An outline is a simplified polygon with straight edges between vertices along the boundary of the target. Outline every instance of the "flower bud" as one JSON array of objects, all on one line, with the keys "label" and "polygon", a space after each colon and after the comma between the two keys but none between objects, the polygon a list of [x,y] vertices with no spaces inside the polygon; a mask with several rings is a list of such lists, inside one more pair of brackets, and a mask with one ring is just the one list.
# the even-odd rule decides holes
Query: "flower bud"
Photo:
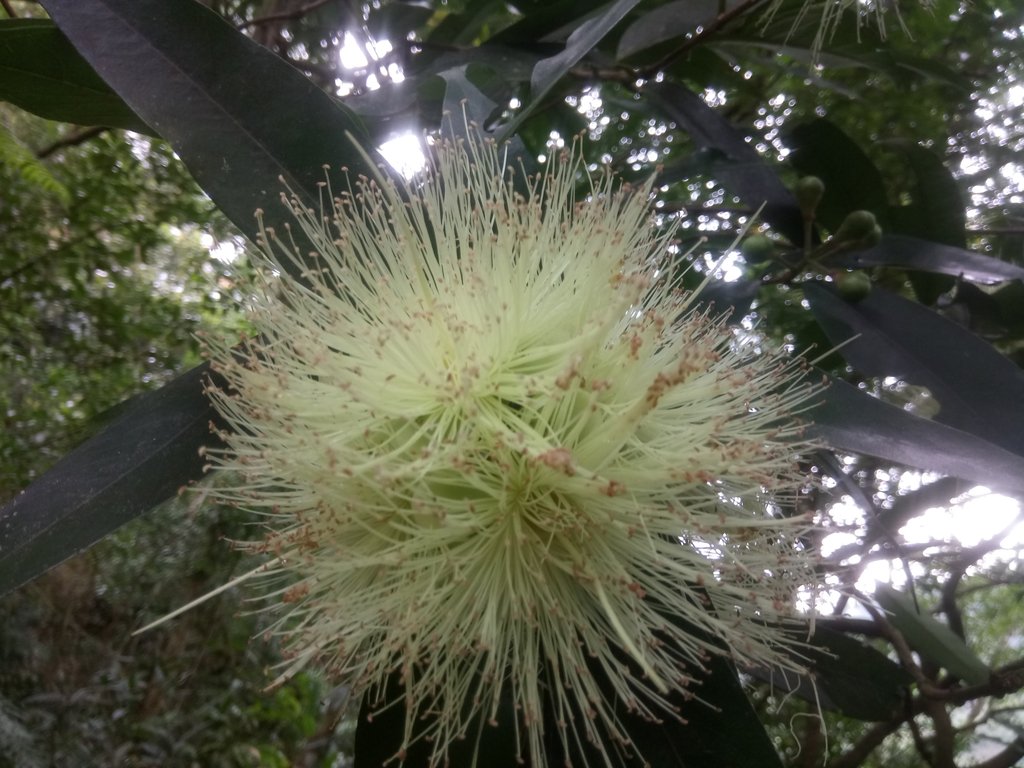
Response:
[{"label": "flower bud", "polygon": [[743,242],[740,249],[742,255],[747,262],[751,264],[755,264],[769,260],[773,255],[775,251],[775,243],[770,239],[763,235],[757,234],[747,237]]},{"label": "flower bud", "polygon": [[822,180],[816,176],[805,176],[798,180],[794,186],[793,191],[805,220],[814,220],[816,209],[822,198],[825,190],[825,186]]},{"label": "flower bud", "polygon": [[867,297],[873,287],[869,276],[861,270],[841,273],[834,278],[841,297],[852,303],[856,303]]},{"label": "flower bud", "polygon": [[836,243],[854,243],[858,244],[875,236],[876,229],[880,238],[881,232],[874,214],[866,210],[855,210],[847,215],[835,233],[833,239]]},{"label": "flower bud", "polygon": [[876,225],[872,229],[870,233],[860,240],[858,246],[863,249],[872,248],[878,245],[881,241],[883,232],[880,226]]}]

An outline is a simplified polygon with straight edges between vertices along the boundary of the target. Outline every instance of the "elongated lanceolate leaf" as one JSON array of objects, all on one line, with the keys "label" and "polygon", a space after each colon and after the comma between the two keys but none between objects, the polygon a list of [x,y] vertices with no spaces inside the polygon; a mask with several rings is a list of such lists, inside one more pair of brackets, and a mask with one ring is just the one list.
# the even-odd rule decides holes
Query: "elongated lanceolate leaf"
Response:
[{"label": "elongated lanceolate leaf", "polygon": [[969,685],[980,685],[989,681],[991,671],[948,626],[925,614],[919,613],[911,598],[885,584],[876,586],[874,597],[888,615],[888,620],[903,636],[911,648],[927,659],[939,665]]},{"label": "elongated lanceolate leaf", "polygon": [[960,248],[901,235],[884,235],[879,245],[867,250],[850,252],[831,258],[831,262],[844,267],[856,269],[883,266],[923,271],[961,277],[969,281],[989,284],[1010,280],[1024,280],[1024,267]]},{"label": "elongated lanceolate leaf", "polygon": [[806,644],[801,650],[801,661],[807,665],[809,674],[803,675],[764,668],[746,670],[755,677],[771,685],[774,691],[783,695],[793,693],[814,705],[865,721],[886,721],[896,714],[905,700],[906,688],[913,680],[907,672],[880,652],[856,639],[817,624],[812,631],[808,628],[800,632],[795,639]]},{"label": "elongated lanceolate leaf", "polygon": [[692,692],[701,700],[691,699],[679,703],[680,716],[685,720],[685,725],[667,721],[662,724],[652,723],[634,715],[635,725],[628,731],[652,766],[683,766],[687,768],[721,768],[725,766],[756,766],[760,768],[782,768],[782,763],[755,710],[751,705],[732,665],[722,657],[715,657],[708,662],[706,672]]},{"label": "elongated lanceolate leaf", "polygon": [[966,206],[960,191],[960,184],[946,166],[942,157],[935,152],[906,139],[893,139],[882,142],[882,146],[901,155],[912,170],[915,177],[909,204],[891,207],[889,214],[890,225],[900,233],[924,238],[958,248],[966,246]]},{"label": "elongated lanceolate leaf", "polygon": [[743,134],[693,92],[676,83],[664,82],[648,85],[645,92],[650,98],[652,106],[685,130],[699,150],[712,150],[721,154],[721,159],[709,172],[730,192],[737,195],[752,208],[758,209],[763,205],[761,216],[777,231],[796,244],[803,241],[803,220],[795,198],[783,184],[775,172],[746,140]]},{"label": "elongated lanceolate leaf", "polygon": [[804,291],[816,318],[832,342],[843,345],[840,353],[865,376],[894,376],[916,385],[927,387],[940,406],[936,421],[974,435],[1014,453],[1024,456],[1024,375],[1017,366],[976,335],[925,307],[876,287],[862,300],[855,303],[846,301],[825,285],[805,284]]},{"label": "elongated lanceolate leaf", "polygon": [[508,138],[540,104],[557,82],[614,28],[630,10],[638,4],[640,0],[617,0],[608,5],[599,13],[581,24],[569,37],[563,50],[555,55],[538,61],[534,67],[531,79],[531,92],[529,101],[508,125],[504,127],[501,133],[501,138]]},{"label": "elongated lanceolate leaf", "polygon": [[821,440],[831,447],[874,456],[900,464],[928,469],[947,475],[973,480],[994,489],[1014,493],[1024,493],[1024,457],[1006,450],[973,434],[942,424],[915,416],[899,408],[872,397],[843,381],[832,380],[822,396],[820,404],[805,415],[809,420],[808,435]]},{"label": "elongated lanceolate leaf", "polygon": [[[467,130],[475,126],[475,134],[486,130],[487,122],[498,106],[496,102],[478,88],[469,78],[469,67],[465,65],[440,72],[439,77],[446,83],[442,109],[442,133],[452,133],[454,138],[470,139]],[[479,135],[475,135],[472,140],[479,140]]]},{"label": "elongated lanceolate leaf", "polygon": [[200,447],[215,442],[209,428],[216,415],[203,392],[203,381],[209,370],[205,364],[187,373],[161,389],[141,396],[130,402],[112,424],[64,457],[60,462],[0,510],[0,594],[18,586],[91,545],[108,533],[171,496],[181,487],[201,476],[204,462],[199,453]]},{"label": "elongated lanceolate leaf", "polygon": [[95,125],[126,129],[148,134],[153,132],[96,73],[51,21],[42,19],[0,19],[0,98],[36,115],[52,120],[90,126]]},{"label": "elongated lanceolate leaf", "polygon": [[316,185],[324,179],[324,165],[347,166],[354,174],[373,172],[349,136],[361,137],[361,124],[353,114],[272,53],[237,32],[213,12],[193,0],[43,0],[43,6],[78,51],[139,116],[170,143],[203,188],[226,215],[250,237],[256,236],[255,210],[264,209],[268,226],[281,226],[291,219],[280,202],[281,177],[311,206],[317,205]]},{"label": "elongated lanceolate leaf", "polygon": [[[403,687],[398,673],[388,678],[380,701],[372,694],[363,695],[354,745],[354,768],[379,768],[395,764],[392,759],[400,748],[405,726],[406,714],[403,698]],[[470,724],[466,738],[452,743],[448,755],[452,766],[473,765],[475,753],[485,757],[488,768],[518,768],[524,764],[518,753],[515,720],[516,714],[512,703],[510,688],[503,689],[498,715],[493,722],[486,722],[480,717]],[[420,740],[406,750],[402,762],[404,768],[431,768],[432,743]],[[425,718],[421,717],[417,721],[420,725]]]},{"label": "elongated lanceolate leaf", "polygon": [[[617,712],[621,726],[636,747],[633,755],[610,753],[614,763],[625,768],[640,768],[645,765],[690,768],[721,768],[725,766],[768,768],[782,768],[779,758],[730,663],[719,656],[709,659],[692,691],[700,700],[674,693],[669,696],[678,709],[679,721],[668,716],[656,723],[624,710]],[[364,696],[355,741],[355,768],[381,768],[399,750],[405,719],[400,682],[393,676],[387,683],[384,701],[396,702],[389,708]],[[465,741],[454,741],[449,753],[452,766],[471,766],[475,754],[487,759],[476,764],[494,768],[521,766],[516,749],[516,712],[510,696],[504,696],[495,724],[471,725]],[[574,745],[575,751],[566,756],[557,728],[548,728],[544,745],[548,765],[580,764],[603,765],[607,759],[587,741]],[[429,768],[431,746],[420,741],[409,749],[402,764],[407,768]],[[601,679],[597,683],[609,699],[615,699],[615,692]],[[557,723],[559,714],[551,710],[544,722]]]},{"label": "elongated lanceolate leaf", "polygon": [[627,27],[619,41],[616,55],[619,60],[628,58],[634,54],[691,32],[697,27],[714,19],[719,13],[735,3],[723,4],[718,0],[675,0],[654,8]]}]

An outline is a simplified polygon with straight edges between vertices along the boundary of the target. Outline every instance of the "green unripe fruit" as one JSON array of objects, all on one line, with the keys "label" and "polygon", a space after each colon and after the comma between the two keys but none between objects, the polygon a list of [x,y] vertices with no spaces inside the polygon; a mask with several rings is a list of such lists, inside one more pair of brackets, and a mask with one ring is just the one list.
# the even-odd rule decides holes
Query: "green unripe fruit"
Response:
[{"label": "green unripe fruit", "polygon": [[849,242],[858,243],[866,238],[870,238],[877,228],[880,236],[881,231],[878,227],[877,220],[872,212],[864,210],[857,210],[848,214],[834,235],[834,240],[838,242]]},{"label": "green unripe fruit", "polygon": [[816,209],[822,198],[825,188],[823,181],[817,176],[806,176],[797,181],[793,189],[794,194],[798,202],[803,217],[807,220],[813,220]]},{"label": "green unripe fruit", "polygon": [[878,245],[880,243],[882,236],[882,230],[880,226],[876,225],[871,232],[860,241],[859,246],[863,248],[871,248]]},{"label": "green unripe fruit", "polygon": [[857,302],[865,298],[870,292],[872,288],[872,284],[869,276],[861,270],[842,273],[836,276],[836,282],[839,293],[846,300],[850,302]]},{"label": "green unripe fruit", "polygon": [[773,256],[775,249],[775,245],[772,240],[763,235],[752,235],[744,240],[740,249],[745,260],[749,263],[756,263],[765,261],[769,259]]}]

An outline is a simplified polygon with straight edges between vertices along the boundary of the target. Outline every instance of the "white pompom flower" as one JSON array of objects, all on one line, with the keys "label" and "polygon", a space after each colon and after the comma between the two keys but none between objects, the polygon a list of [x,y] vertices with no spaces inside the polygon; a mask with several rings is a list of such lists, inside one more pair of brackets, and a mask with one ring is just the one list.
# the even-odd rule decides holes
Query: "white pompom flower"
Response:
[{"label": "white pompom flower", "polygon": [[[268,233],[263,248],[270,274],[250,317],[259,334],[238,349],[216,347],[213,363],[228,385],[212,392],[216,407],[230,426],[226,449],[212,453],[215,468],[233,480],[213,491],[221,499],[264,516],[264,537],[240,547],[273,556],[257,575],[283,581],[274,596],[282,611],[272,630],[282,635],[289,657],[281,679],[311,665],[369,697],[373,709],[404,707],[405,729],[397,756],[422,739],[434,765],[443,765],[455,740],[476,739],[487,722],[514,728],[522,760],[545,767],[545,739],[557,738],[571,757],[583,741],[595,745],[609,767],[632,748],[621,714],[668,721],[677,715],[670,698],[687,689],[712,654],[728,655],[737,665],[798,667],[793,636],[780,627],[794,612],[797,589],[813,581],[814,557],[801,542],[810,520],[781,514],[779,501],[792,502],[801,482],[795,459],[806,448],[800,416],[816,395],[800,363],[779,354],[755,354],[679,284],[685,266],[669,246],[672,230],[652,226],[649,185],[628,190],[606,173],[590,174],[577,151],[551,161],[538,176],[526,180],[492,143],[471,141],[439,149],[425,180],[403,186],[363,179],[325,204],[326,216],[289,202],[313,253],[297,253],[291,239]],[[574,200],[580,182],[589,185],[583,202]]]}]

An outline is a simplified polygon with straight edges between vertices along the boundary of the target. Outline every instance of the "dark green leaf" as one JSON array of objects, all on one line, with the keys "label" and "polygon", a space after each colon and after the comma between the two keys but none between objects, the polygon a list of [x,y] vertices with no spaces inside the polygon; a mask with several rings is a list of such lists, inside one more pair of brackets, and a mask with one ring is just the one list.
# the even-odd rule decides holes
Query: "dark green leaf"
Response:
[{"label": "dark green leaf", "polygon": [[427,39],[433,44],[448,47],[470,47],[485,34],[483,30],[494,17],[496,7],[506,5],[496,0],[473,0],[473,2],[461,3],[455,12],[440,14],[442,20],[430,31]]},{"label": "dark green leaf", "polygon": [[1018,281],[1010,283],[991,294],[987,294],[988,299],[985,303],[990,304],[994,313],[998,317],[998,321],[1018,337],[1024,336],[1024,283]]},{"label": "dark green leaf", "polygon": [[[716,51],[729,53],[736,59],[748,56],[751,50],[760,50],[769,52],[774,55],[785,56],[807,66],[808,73],[813,72],[814,64],[818,63],[827,71],[833,71],[840,68],[870,68],[870,65],[860,60],[857,55],[865,50],[863,46],[846,52],[841,52],[832,46],[816,53],[812,48],[800,46],[796,40],[790,38],[784,42],[771,40],[760,34],[731,34],[727,32],[710,43]],[[852,98],[857,95],[846,86],[844,90]]]},{"label": "dark green leaf", "polygon": [[193,0],[45,0],[43,5],[82,55],[120,96],[172,146],[219,208],[251,238],[257,234],[254,211],[264,209],[268,226],[283,227],[291,218],[279,201],[282,179],[311,207],[317,205],[316,188],[325,177],[324,164],[347,166],[353,174],[371,174],[375,171],[356,147],[353,136],[365,141],[358,118],[282,60],[232,28],[213,12]]},{"label": "dark green leaf", "polygon": [[685,725],[668,721],[663,724],[652,723],[635,717],[631,718],[629,732],[650,765],[689,768],[781,768],[782,764],[771,740],[750,703],[734,669],[728,661],[716,656],[707,663],[707,670],[693,692],[700,700],[679,701],[680,716],[685,720]]},{"label": "dark green leaf", "polygon": [[652,9],[627,27],[619,41],[616,57],[621,60],[641,51],[672,39],[693,32],[695,28],[712,20],[718,15],[722,4],[717,0],[675,0]]},{"label": "dark green leaf", "polygon": [[204,463],[198,449],[215,441],[209,430],[215,414],[203,391],[203,379],[209,374],[205,365],[188,372],[160,390],[137,397],[110,425],[67,455],[58,464],[0,510],[0,594],[22,584],[92,544],[121,525],[158,504],[201,475]]},{"label": "dark green leaf", "polygon": [[519,20],[497,33],[487,43],[489,47],[493,43],[521,47],[536,47],[538,43],[562,48],[562,43],[589,18],[598,13],[602,5],[592,0],[541,0]]},{"label": "dark green leaf", "polygon": [[[475,125],[481,130],[485,131],[499,104],[479,88],[469,77],[469,66],[461,66],[440,73],[440,77],[445,81],[446,88],[443,104],[443,113],[452,123],[456,134],[465,138],[465,124]],[[447,131],[449,126],[442,124],[442,130]],[[479,73],[480,67],[473,67]]]},{"label": "dark green leaf", "polygon": [[[468,65],[475,65],[485,67],[500,73],[505,80],[519,82],[528,80],[540,56],[531,50],[518,49],[506,46],[489,43],[485,46],[448,51],[423,59],[414,59],[406,73],[407,77],[414,76],[436,75],[445,71]],[[503,106],[508,104],[508,99],[501,101]]]},{"label": "dark green leaf", "polygon": [[925,614],[920,613],[911,598],[895,590],[886,584],[879,584],[874,593],[875,598],[888,615],[888,620],[903,636],[912,649],[970,685],[980,685],[988,682],[992,672],[948,626]]},{"label": "dark green leaf", "polygon": [[382,139],[419,128],[424,124],[437,125],[444,88],[439,79],[428,77],[409,77],[400,82],[386,82],[378,89],[347,98],[346,103],[365,123],[369,132]]},{"label": "dark green leaf", "polygon": [[[958,183],[935,153],[910,141],[897,139],[882,142],[884,146],[900,154],[910,169],[913,181],[909,188],[910,200],[907,204],[890,207],[885,219],[885,225],[890,231],[923,238],[957,248],[966,246],[966,214]],[[931,305],[935,304],[940,295],[950,289],[954,282],[947,277],[913,271],[909,277],[919,301]]]},{"label": "dark green leaf", "polygon": [[912,681],[912,676],[876,649],[846,635],[818,624],[812,632],[805,631],[794,639],[807,644],[800,653],[811,674],[805,675],[763,669],[749,670],[755,677],[769,683],[775,692],[793,693],[811,703],[856,719],[871,721],[890,720],[905,702],[906,688]]},{"label": "dark green leaf", "polygon": [[706,159],[711,159],[710,153],[718,153],[721,159],[713,164],[712,174],[731,192],[737,195],[753,208],[764,206],[761,215],[774,229],[796,243],[803,242],[803,220],[796,201],[792,194],[782,183],[775,172],[746,140],[743,134],[693,92],[675,82],[651,83],[646,92],[655,108],[686,131],[699,150],[704,150]]},{"label": "dark green leaf", "polygon": [[[781,768],[781,762],[770,739],[751,704],[732,664],[724,657],[716,655],[706,661],[704,670],[692,670],[696,680],[689,690],[694,698],[686,697],[675,691],[668,698],[678,711],[679,721],[667,717],[661,722],[651,722],[620,706],[616,713],[642,759],[612,754],[612,763],[627,768],[646,766],[670,766],[674,768]],[[576,764],[580,762],[593,765],[602,764],[602,756],[589,746],[581,753],[567,755],[550,730],[546,744],[549,765]],[[609,700],[616,700],[609,684],[598,676],[598,684]],[[558,715],[551,711],[546,720],[555,721]]]},{"label": "dark green leaf", "polygon": [[617,0],[604,7],[602,11],[584,22],[570,34],[563,50],[554,56],[537,61],[532,74],[530,100],[502,130],[502,137],[509,137],[517,128],[541,103],[557,82],[614,28],[630,10],[638,4],[639,0]]},{"label": "dark green leaf", "polygon": [[727,31],[708,43],[716,50],[729,53],[736,58],[747,57],[753,48],[784,56],[806,66],[806,76],[815,82],[852,98],[858,98],[859,87],[855,92],[850,86],[819,79],[815,74],[815,63],[822,65],[826,71],[834,72],[840,69],[855,69],[870,70],[874,75],[882,74],[903,85],[926,81],[939,82],[966,94],[971,88],[970,79],[953,71],[940,62],[930,61],[890,49],[884,51],[858,40],[840,44],[831,41],[822,51],[814,52],[810,37],[773,38],[759,29],[734,34]]},{"label": "dark green leaf", "polygon": [[[474,74],[478,78],[490,78],[492,85],[500,79],[492,70],[478,66],[472,67],[463,66],[440,73],[446,87],[443,108],[444,116],[442,120],[441,133],[459,139],[472,139],[476,141],[491,135],[487,130],[488,119],[497,107],[497,103],[481,90],[469,77]],[[518,135],[504,142],[510,166],[524,169],[529,173],[535,165]],[[517,174],[516,183],[520,184],[525,181]],[[527,194],[525,186],[522,191]],[[500,82],[496,87],[501,88]]]},{"label": "dark green leaf", "polygon": [[[683,722],[667,718],[662,722],[651,722],[621,708],[617,713],[624,728],[646,762],[623,754],[611,754],[615,764],[630,768],[646,765],[685,768],[781,768],[780,760],[729,662],[717,656],[708,662],[706,671],[692,691],[701,701],[674,694],[672,699]],[[357,729],[355,752],[355,768],[379,768],[398,752],[405,721],[401,686],[395,676],[388,681],[383,698],[377,702],[371,694],[364,697]],[[519,766],[516,749],[515,709],[510,697],[505,697],[497,725],[472,726],[467,738],[452,745],[449,755],[452,766],[471,766],[476,752],[488,767]],[[585,760],[594,765],[603,764],[602,755],[590,744],[574,745],[578,749],[567,757],[556,727],[547,728],[545,747],[549,765],[576,764]],[[402,764],[407,768],[425,768],[430,765],[430,745],[418,741],[408,752]],[[614,694],[604,680],[598,683],[613,701]],[[545,722],[555,723],[559,716],[551,711]],[[384,702],[396,702],[392,707],[384,706]]]},{"label": "dark green leaf", "polygon": [[[890,207],[886,219],[886,225],[891,231],[922,238],[962,249],[966,244],[966,214],[958,183],[935,153],[910,141],[893,138],[882,145],[898,152],[910,168],[914,180],[911,186],[909,203]],[[909,276],[917,297],[921,302],[930,305],[935,304],[941,294],[949,290],[954,282],[947,277],[913,271]]]},{"label": "dark green leaf", "polygon": [[915,180],[911,193],[911,202],[907,205],[891,208],[889,214],[889,224],[892,229],[902,234],[915,236],[956,248],[964,248],[966,220],[965,208],[958,183],[939,157],[933,152],[910,141],[892,139],[882,145],[902,155],[912,170]]},{"label": "dark green leaf", "polygon": [[39,19],[0,19],[0,99],[47,119],[83,125],[95,125],[126,129],[148,134],[153,132],[95,72],[50,20]]},{"label": "dark green leaf", "polygon": [[808,435],[838,449],[874,456],[904,465],[929,469],[944,474],[980,482],[993,489],[1016,493],[1024,492],[1024,458],[967,432],[912,415],[904,410],[872,397],[841,380],[832,380],[822,396],[820,403],[805,415],[809,420]]},{"label": "dark green leaf", "polygon": [[817,219],[834,233],[847,215],[854,210],[867,209],[880,218],[889,207],[882,176],[872,161],[850,137],[828,120],[819,119],[796,127],[789,133],[787,143],[794,148],[790,161],[801,174],[819,176],[825,183],[825,192],[816,212]]},{"label": "dark green leaf", "polygon": [[879,245],[867,250],[846,253],[833,258],[837,265],[855,269],[884,266],[944,274],[963,278],[974,282],[993,283],[1009,280],[1024,280],[1024,267],[960,248],[901,235],[884,235]]},{"label": "dark green leaf", "polygon": [[837,49],[842,55],[855,58],[864,65],[878,72],[883,72],[900,85],[905,87],[920,81],[931,81],[940,84],[965,96],[971,92],[972,86],[971,77],[964,72],[954,70],[944,62],[880,47],[870,48],[854,42]]},{"label": "dark green leaf", "polygon": [[815,316],[834,344],[843,344],[841,354],[862,374],[879,378],[892,376],[928,389],[941,408],[935,419],[942,423],[974,435],[1024,457],[1024,411],[1007,405],[1024,402],[1024,372],[981,338],[923,306],[876,287],[857,303],[847,302],[821,284],[806,284],[803,289]]},{"label": "dark green leaf", "polygon": [[[870,70],[874,76],[888,78],[905,94],[913,86],[923,82],[937,83],[957,92],[957,96],[967,96],[975,87],[968,72],[953,69],[940,58],[927,58],[914,49],[891,44],[872,22],[858,23],[851,19],[830,25],[822,48],[815,59],[815,39],[820,41],[822,2],[809,12],[807,0],[784,0],[767,21],[762,15],[751,14],[738,29],[725,31],[712,45],[722,38],[732,44],[764,47],[808,65],[807,74],[811,74],[813,64],[817,61],[827,69],[856,67]],[[935,29],[930,32],[932,39],[946,32]],[[875,89],[875,85],[868,80],[868,89]]]},{"label": "dark green leaf", "polygon": [[722,314],[729,322],[738,323],[750,310],[751,306],[759,291],[760,285],[757,280],[742,279],[728,282],[721,280],[712,281],[702,288],[699,295],[700,304],[712,306],[716,315]]},{"label": "dark green leaf", "polygon": [[[364,695],[360,709],[354,748],[354,768],[381,768],[386,765],[394,765],[392,759],[399,750],[406,719],[402,683],[396,674],[387,679],[383,695],[379,699],[370,693]],[[514,723],[515,711],[507,685],[503,691],[496,724],[491,724],[477,717],[465,739],[456,741],[450,746],[448,757],[453,767],[473,766],[475,752],[486,760],[477,764],[497,768],[520,768],[524,763],[518,756]],[[406,768],[430,768],[432,745],[420,739],[408,749],[401,764]],[[424,718],[419,717],[416,721],[422,725]]]}]

